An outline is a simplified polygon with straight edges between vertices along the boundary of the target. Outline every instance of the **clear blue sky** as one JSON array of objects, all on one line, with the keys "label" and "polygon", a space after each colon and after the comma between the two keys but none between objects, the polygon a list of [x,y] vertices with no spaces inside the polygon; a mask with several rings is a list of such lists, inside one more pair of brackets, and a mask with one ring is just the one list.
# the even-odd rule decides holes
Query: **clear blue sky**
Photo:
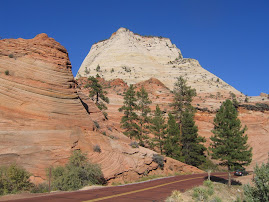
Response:
[{"label": "clear blue sky", "polygon": [[76,74],[83,60],[88,53],[93,43],[107,38],[120,27],[124,27],[142,35],[152,35],[168,37],[181,50],[184,57],[197,59],[204,68],[218,76],[237,89],[247,95],[259,95],[261,91],[269,94],[269,0],[250,1],[246,0],[176,0],[172,1],[142,0],[131,1],[125,0],[99,0],[93,1],[77,0],[71,1],[53,0],[1,0],[0,5],[0,37],[5,38],[31,38],[40,33],[46,33],[65,46],[68,51],[73,68],[73,74]]}]

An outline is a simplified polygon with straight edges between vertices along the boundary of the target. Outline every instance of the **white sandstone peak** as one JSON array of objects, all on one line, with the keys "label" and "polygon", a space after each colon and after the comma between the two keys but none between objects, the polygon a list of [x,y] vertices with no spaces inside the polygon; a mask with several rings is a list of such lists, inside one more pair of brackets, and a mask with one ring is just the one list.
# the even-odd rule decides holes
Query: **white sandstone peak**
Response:
[{"label": "white sandstone peak", "polygon": [[217,77],[201,67],[197,60],[187,58],[183,58],[180,50],[173,44],[169,38],[149,36],[142,36],[131,31],[125,28],[119,28],[109,39],[98,42],[91,47],[90,51],[84,60],[76,76],[77,77],[84,76],[89,77],[98,74],[107,80],[120,78],[129,84],[137,83],[153,77],[158,79],[171,89],[172,89],[177,77],[182,76],[187,79],[189,84],[196,89],[198,93],[214,92],[223,91],[232,92],[238,94],[239,92],[229,85]]}]

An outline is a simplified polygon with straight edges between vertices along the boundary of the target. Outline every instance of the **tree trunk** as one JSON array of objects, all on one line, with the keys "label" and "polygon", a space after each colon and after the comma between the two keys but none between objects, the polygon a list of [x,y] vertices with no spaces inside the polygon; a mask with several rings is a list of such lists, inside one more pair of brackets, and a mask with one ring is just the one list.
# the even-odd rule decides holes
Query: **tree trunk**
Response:
[{"label": "tree trunk", "polygon": [[231,174],[229,170],[228,173],[228,186],[231,187]]},{"label": "tree trunk", "polygon": [[211,170],[208,170],[208,180],[210,181]]}]

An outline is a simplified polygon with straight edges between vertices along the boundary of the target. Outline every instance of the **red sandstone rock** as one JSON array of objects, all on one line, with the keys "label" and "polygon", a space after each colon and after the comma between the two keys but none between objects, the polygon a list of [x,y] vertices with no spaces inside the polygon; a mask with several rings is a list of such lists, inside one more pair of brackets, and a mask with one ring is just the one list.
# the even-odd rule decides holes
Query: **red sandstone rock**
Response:
[{"label": "red sandstone rock", "polygon": [[[102,114],[88,96],[88,90],[83,88],[82,83],[74,81],[71,71],[71,66],[66,49],[53,39],[44,34],[40,34],[33,39],[8,39],[0,40],[0,147],[0,165],[7,164],[14,162],[21,165],[33,174],[32,181],[39,182],[46,178],[46,169],[51,166],[62,165],[67,162],[72,150],[79,149],[87,153],[90,160],[101,165],[105,178],[117,181],[138,179],[146,171],[150,174],[156,172],[163,173],[152,160],[153,151],[141,147],[134,149],[129,146],[131,140],[122,134],[115,126],[113,119],[105,120]],[[182,172],[203,172],[198,169],[170,159],[165,166],[165,173]],[[116,80],[107,85],[115,85],[115,92],[126,89],[127,85],[120,80]],[[93,152],[93,148],[96,144],[100,145],[102,153]],[[112,99],[112,105],[119,101]],[[4,74],[8,69],[9,75]],[[122,95],[116,95],[122,99]]]}]

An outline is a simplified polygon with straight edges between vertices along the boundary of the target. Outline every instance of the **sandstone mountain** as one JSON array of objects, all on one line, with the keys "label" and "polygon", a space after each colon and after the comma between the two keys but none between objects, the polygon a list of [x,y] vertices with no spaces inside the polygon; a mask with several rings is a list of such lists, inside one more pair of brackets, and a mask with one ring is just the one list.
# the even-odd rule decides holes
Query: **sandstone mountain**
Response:
[{"label": "sandstone mountain", "polygon": [[[0,165],[15,163],[21,165],[33,174],[32,181],[39,182],[46,178],[46,169],[51,166],[62,165],[68,160],[72,150],[79,149],[87,153],[90,160],[101,165],[105,178],[111,181],[128,181],[137,179],[145,174],[159,173],[166,174],[176,172],[202,172],[198,169],[168,158],[165,164],[164,170],[159,169],[157,164],[152,160],[152,156],[155,152],[145,148],[133,148],[129,145],[131,140],[119,132],[110,121],[105,120],[102,114],[90,99],[78,86],[72,75],[70,62],[67,51],[63,46],[45,34],[41,34],[32,39],[6,39],[0,40]],[[93,151],[94,145],[100,145],[101,153]]]},{"label": "sandstone mountain", "polygon": [[219,91],[228,94],[230,91],[238,95],[241,93],[229,85],[219,78],[201,67],[198,61],[194,59],[183,58],[181,52],[175,45],[171,43],[170,39],[161,37],[143,36],[136,34],[125,28],[120,28],[117,32],[112,35],[109,39],[101,41],[93,45],[90,51],[84,60],[76,76],[77,79],[81,76],[94,76],[98,74],[107,80],[119,78],[126,82],[128,84],[132,84],[147,80],[153,77],[159,80],[170,89],[172,89],[177,77],[182,76],[188,80],[189,85],[196,89],[198,93],[214,93]]},{"label": "sandstone mountain", "polygon": [[[202,68],[197,60],[187,58],[183,58],[181,51],[167,38],[147,36],[141,36],[130,31],[124,28],[120,28],[117,32],[113,33],[109,39],[101,41],[93,45],[90,51],[84,60],[80,68],[76,77],[82,89],[85,81],[85,77],[99,75],[106,80],[102,84],[107,86],[108,96],[111,102],[108,106],[108,112],[110,121],[120,130],[120,118],[122,114],[118,112],[118,108],[123,104],[123,93],[127,88],[129,84],[135,84],[138,90],[143,85],[148,92],[150,97],[153,102],[151,108],[154,109],[157,103],[165,113],[169,111],[169,105],[173,98],[171,91],[178,76],[182,76],[187,80],[189,85],[196,89],[197,95],[194,99],[193,104],[198,110],[195,117],[199,130],[199,134],[207,138],[207,146],[210,142],[208,138],[212,135],[213,121],[216,111],[224,100],[231,97],[233,92],[241,105],[250,105],[239,107],[239,117],[242,121],[242,125],[247,125],[248,129],[249,143],[253,148],[253,160],[250,169],[257,163],[266,162],[269,149],[269,115],[268,110],[257,110],[255,107],[257,103],[269,104],[268,95],[262,94],[262,96],[248,97],[238,91],[213,74]],[[244,100],[248,100],[246,104]]]}]

